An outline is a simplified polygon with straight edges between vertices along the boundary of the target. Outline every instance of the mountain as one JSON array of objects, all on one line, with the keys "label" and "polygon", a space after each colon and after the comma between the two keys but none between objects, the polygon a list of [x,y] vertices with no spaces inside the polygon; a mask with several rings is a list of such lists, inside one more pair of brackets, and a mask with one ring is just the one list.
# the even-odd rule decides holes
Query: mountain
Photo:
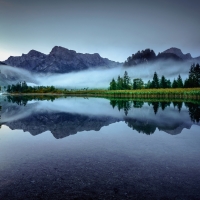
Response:
[{"label": "mountain", "polygon": [[[6,60],[4,62],[0,62],[1,65],[6,64],[15,67],[27,70],[31,72],[42,73],[65,73],[84,70],[87,69],[94,69],[100,67],[106,68],[115,67],[121,65],[122,63],[112,61],[106,58],[102,58],[98,53],[90,54],[77,53],[76,51],[65,48],[59,46],[55,46],[48,55],[35,50],[31,50],[26,54],[22,54],[22,56],[11,56]],[[191,53],[183,54],[180,48],[172,47],[156,55],[154,51],[150,49],[146,49],[133,54],[127,58],[123,65],[126,66],[133,66],[145,63],[163,61],[171,60],[175,62],[182,62],[196,63],[200,62],[200,57],[192,58]]]},{"label": "mountain", "polygon": [[163,53],[159,53],[156,58],[157,62],[159,60],[165,60],[163,61],[167,60],[171,60],[176,62],[179,61],[177,62],[181,62],[184,60],[182,58],[177,55],[173,53],[167,53],[161,52]]},{"label": "mountain", "polygon": [[199,57],[193,58],[193,62],[196,63],[200,63],[200,55]]},{"label": "mountain", "polygon": [[173,48],[170,48],[166,50],[163,52],[161,53],[167,53],[168,55],[168,53],[177,55],[179,57],[184,60],[192,59],[192,57],[190,53],[184,54],[182,53],[181,49],[175,47],[171,47]]},{"label": "mountain", "polygon": [[194,58],[192,57],[190,53],[184,54],[182,53],[181,49],[180,49],[173,47],[172,47],[156,55],[154,51],[150,49],[146,49],[141,51],[136,52],[138,53],[133,54],[127,58],[128,59],[124,62],[124,66],[134,66],[140,64],[152,62],[165,61],[170,60],[176,62],[184,62],[195,63],[200,62],[200,57]]},{"label": "mountain", "polygon": [[86,54],[78,53],[75,51],[64,48],[59,46],[55,46],[51,51],[51,52],[47,55],[35,50],[31,50],[28,54],[22,54],[22,56],[10,56],[7,60],[3,61],[8,65],[15,67],[22,68],[28,70],[32,72],[57,73],[64,73],[83,70],[91,68],[103,67],[107,68],[116,66],[121,64],[110,60],[106,58],[102,58],[98,53],[90,54]]}]

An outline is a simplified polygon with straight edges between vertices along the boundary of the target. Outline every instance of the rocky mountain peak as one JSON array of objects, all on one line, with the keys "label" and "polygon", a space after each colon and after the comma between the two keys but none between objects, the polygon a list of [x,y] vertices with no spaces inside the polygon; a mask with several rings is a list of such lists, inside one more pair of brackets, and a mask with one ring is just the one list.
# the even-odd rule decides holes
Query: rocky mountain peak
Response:
[{"label": "rocky mountain peak", "polygon": [[190,53],[186,53],[188,54],[185,54],[185,59],[192,59],[192,57]]},{"label": "rocky mountain peak", "polygon": [[50,55],[56,55],[63,56],[69,54],[76,54],[76,51],[72,50],[70,50],[66,48],[60,46],[56,46],[54,47],[53,47],[50,53]]},{"label": "rocky mountain peak", "polygon": [[97,57],[99,57],[101,56],[97,53],[92,54]]},{"label": "rocky mountain peak", "polygon": [[35,50],[28,51],[30,52],[26,54],[22,54],[22,56],[10,57],[4,62],[8,65],[13,66],[14,66],[35,72],[50,73],[66,73],[74,71],[78,71],[96,67],[112,67],[120,65],[121,64],[107,59],[108,58],[102,58],[98,53],[92,54],[75,53],[77,52],[60,46],[56,46],[54,47],[53,47],[50,53],[47,55]]},{"label": "rocky mountain peak", "polygon": [[163,52],[164,53],[173,53],[179,55],[183,55],[182,51],[181,50],[181,49],[174,47],[172,47],[168,49]]},{"label": "rocky mountain peak", "polygon": [[38,51],[34,50],[31,50],[27,53],[29,54],[23,54],[28,56],[31,57],[41,57],[46,56],[46,55]]},{"label": "rocky mountain peak", "polygon": [[191,54],[187,53],[188,54],[183,54],[181,50],[181,49],[174,47],[172,47],[168,49],[161,53],[172,53],[183,59],[192,59]]}]

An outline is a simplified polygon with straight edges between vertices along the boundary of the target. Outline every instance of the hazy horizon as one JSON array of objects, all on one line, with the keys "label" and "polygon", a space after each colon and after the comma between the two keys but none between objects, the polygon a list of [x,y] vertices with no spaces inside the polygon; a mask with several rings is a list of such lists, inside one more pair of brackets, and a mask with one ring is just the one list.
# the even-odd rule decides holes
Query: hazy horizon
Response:
[{"label": "hazy horizon", "polygon": [[[123,65],[117,67],[113,67],[109,68],[99,67],[95,69],[91,68],[84,70],[76,72],[62,73],[63,74],[57,73],[36,73],[20,68],[10,66],[6,65],[7,66],[1,65],[1,70],[3,74],[18,77],[18,81],[25,81],[31,86],[33,85],[29,83],[33,83],[37,85],[48,86],[52,85],[56,87],[60,87],[70,89],[90,88],[89,89],[95,88],[108,89],[110,81],[114,78],[116,80],[118,76],[123,77],[125,71],[127,71],[132,83],[133,79],[137,78],[141,78],[146,84],[148,80],[152,80],[154,72],[158,72],[157,73],[160,79],[163,74],[167,79],[170,79],[172,81],[177,78],[179,73],[184,81],[188,76],[191,63],[188,62],[178,63],[177,62],[168,60],[169,61],[161,61],[154,63],[146,63],[135,66],[129,67],[123,67]],[[170,66],[170,70],[168,70],[168,66]]]}]

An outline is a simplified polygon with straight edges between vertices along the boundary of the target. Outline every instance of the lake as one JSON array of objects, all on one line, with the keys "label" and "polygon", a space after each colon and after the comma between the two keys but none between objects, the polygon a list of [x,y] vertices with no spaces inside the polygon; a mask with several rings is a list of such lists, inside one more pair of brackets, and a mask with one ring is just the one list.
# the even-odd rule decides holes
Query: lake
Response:
[{"label": "lake", "polygon": [[200,102],[188,102],[156,100],[132,100],[97,98],[67,97],[46,96],[40,97],[34,97],[0,96],[1,115],[0,122],[1,126],[0,133],[0,200],[23,199],[200,199]]}]

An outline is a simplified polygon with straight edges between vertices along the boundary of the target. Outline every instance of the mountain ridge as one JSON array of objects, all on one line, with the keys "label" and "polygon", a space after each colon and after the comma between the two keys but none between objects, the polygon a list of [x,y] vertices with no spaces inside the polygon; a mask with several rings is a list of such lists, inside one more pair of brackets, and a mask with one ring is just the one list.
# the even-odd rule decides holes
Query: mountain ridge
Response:
[{"label": "mountain ridge", "polygon": [[123,63],[112,61],[106,58],[102,58],[98,53],[88,54],[90,53],[77,53],[76,51],[72,50],[59,46],[54,46],[48,55],[32,49],[27,54],[23,54],[20,56],[11,56],[6,60],[4,62],[0,62],[1,65],[11,65],[9,66],[25,69],[31,72],[42,73],[66,73],[80,71],[88,69],[95,69],[101,67],[106,68],[110,68],[122,65],[125,66],[133,66],[145,63],[162,61],[171,60],[177,62],[183,62],[196,63],[200,62],[200,57],[193,58],[190,53],[183,54],[182,50],[176,47],[172,47],[156,55],[154,51],[150,49],[146,49],[138,52],[129,56],[125,62]]},{"label": "mountain ridge", "polygon": [[136,52],[138,53],[133,54],[127,58],[127,59],[124,63],[124,65],[125,67],[130,66],[135,66],[139,64],[142,64],[152,62],[157,62],[163,60],[163,61],[170,60],[177,62],[188,62],[192,63],[196,62],[200,62],[200,56],[195,58],[192,57],[190,53],[183,54],[181,49],[174,47],[172,47],[156,55],[155,52],[151,49],[147,49],[140,51]]},{"label": "mountain ridge", "polygon": [[162,52],[163,53],[172,53],[178,56],[183,59],[192,59],[193,58],[190,53],[183,54],[181,49],[174,47],[172,47]]},{"label": "mountain ridge", "polygon": [[3,61],[8,65],[15,67],[26,69],[33,72],[60,73],[66,73],[74,71],[78,71],[87,69],[92,68],[104,67],[107,68],[116,66],[120,65],[120,63],[113,61],[110,60],[106,58],[102,58],[98,53],[90,54],[77,53],[76,51],[72,50],[59,46],[54,46],[56,47],[53,47],[49,54],[44,54],[38,51],[34,50],[29,51],[27,54],[22,54],[22,56],[10,56],[7,60]]}]

